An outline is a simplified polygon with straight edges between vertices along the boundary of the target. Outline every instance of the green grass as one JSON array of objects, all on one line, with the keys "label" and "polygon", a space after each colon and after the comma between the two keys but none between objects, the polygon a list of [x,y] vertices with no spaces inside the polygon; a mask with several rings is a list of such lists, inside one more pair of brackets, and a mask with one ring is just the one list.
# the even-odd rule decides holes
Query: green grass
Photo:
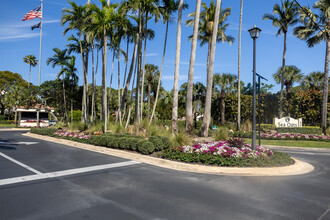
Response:
[{"label": "green grass", "polygon": [[[290,140],[261,140],[261,145],[270,145],[294,147],[298,147],[315,148],[330,148],[330,144],[329,142],[317,141],[308,141]],[[246,143],[252,144],[251,143],[251,139],[244,139]],[[256,141],[257,145],[259,142],[258,138]]]},{"label": "green grass", "polygon": [[15,127],[15,124],[4,124],[0,123],[0,128],[11,128]]}]

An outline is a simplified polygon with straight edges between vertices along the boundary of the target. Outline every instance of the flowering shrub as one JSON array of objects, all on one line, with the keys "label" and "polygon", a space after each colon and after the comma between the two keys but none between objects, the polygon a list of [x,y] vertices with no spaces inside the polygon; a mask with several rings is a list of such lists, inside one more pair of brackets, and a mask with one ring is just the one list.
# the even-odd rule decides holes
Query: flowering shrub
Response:
[{"label": "flowering shrub", "polygon": [[292,133],[288,134],[274,133],[276,134],[261,134],[261,138],[263,139],[276,140],[304,140],[321,141],[330,141],[330,136],[313,135],[299,134]]},{"label": "flowering shrub", "polygon": [[56,135],[60,137],[67,137],[71,138],[84,139],[90,139],[90,136],[88,135],[83,134],[79,133],[70,132],[64,131],[56,131],[58,132],[54,132],[53,135]]},{"label": "flowering shrub", "polygon": [[269,157],[273,155],[273,152],[269,149],[260,146],[256,147],[256,151],[251,149],[251,145],[245,144],[246,145],[240,148],[234,147],[229,147],[227,141],[218,141],[220,142],[215,142],[198,144],[190,146],[181,146],[175,149],[175,150],[179,151],[183,153],[198,154],[208,154],[221,157],[236,158],[248,158]]}]

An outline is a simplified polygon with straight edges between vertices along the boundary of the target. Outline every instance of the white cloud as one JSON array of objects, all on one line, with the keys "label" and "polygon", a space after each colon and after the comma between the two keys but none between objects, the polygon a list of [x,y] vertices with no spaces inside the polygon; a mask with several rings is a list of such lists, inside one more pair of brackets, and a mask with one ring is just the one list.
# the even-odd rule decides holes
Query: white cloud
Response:
[{"label": "white cloud", "polygon": [[[39,36],[39,32],[37,31],[31,31],[30,27],[39,22],[39,20],[32,21],[16,23],[7,25],[8,24],[0,24],[0,30],[1,28],[0,37],[0,41],[13,41],[22,40]],[[60,21],[58,20],[47,20],[43,21],[44,24],[57,23]]]}]

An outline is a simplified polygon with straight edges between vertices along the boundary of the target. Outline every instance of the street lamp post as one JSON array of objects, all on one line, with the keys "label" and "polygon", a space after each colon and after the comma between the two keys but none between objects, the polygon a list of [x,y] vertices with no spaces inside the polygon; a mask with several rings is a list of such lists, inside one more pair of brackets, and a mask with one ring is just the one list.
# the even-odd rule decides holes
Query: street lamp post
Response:
[{"label": "street lamp post", "polygon": [[252,29],[248,30],[252,39],[253,39],[253,107],[252,126],[252,149],[255,150],[256,134],[256,39],[258,38],[261,31],[261,29],[257,28],[254,24],[254,26]]}]

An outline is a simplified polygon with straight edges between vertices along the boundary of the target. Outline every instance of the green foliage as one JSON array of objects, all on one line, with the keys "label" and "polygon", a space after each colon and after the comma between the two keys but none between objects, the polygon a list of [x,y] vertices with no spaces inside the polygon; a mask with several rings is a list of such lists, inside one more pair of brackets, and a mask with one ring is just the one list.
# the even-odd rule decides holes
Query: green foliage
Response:
[{"label": "green foliage", "polygon": [[52,136],[54,132],[56,132],[59,130],[56,128],[32,128],[31,127],[30,132],[33,133],[41,135],[45,135]]},{"label": "green foliage", "polygon": [[[81,121],[81,117],[82,113],[80,110],[73,110],[72,113],[72,117],[74,122]],[[70,112],[69,110],[68,115],[69,120],[71,120],[71,110]]]},{"label": "green foliage", "polygon": [[219,140],[227,140],[229,136],[228,129],[227,127],[220,127],[214,131],[213,134],[214,139],[218,141]]},{"label": "green foliage", "polygon": [[100,122],[98,122],[90,126],[89,131],[90,134],[94,134],[94,132],[103,132],[104,130],[104,123]]},{"label": "green foliage", "polygon": [[248,119],[249,120],[245,120],[241,126],[241,130],[244,131],[252,131],[252,122]]},{"label": "green foliage", "polygon": [[262,130],[275,130],[276,128],[275,124],[261,124],[260,126]]},{"label": "green foliage", "polygon": [[61,129],[67,127],[67,123],[65,122],[57,122],[53,127],[57,129]]},{"label": "green foliage", "polygon": [[153,153],[155,151],[155,147],[154,146],[151,142],[144,140],[140,140],[139,142],[138,151],[143,154],[147,155]]},{"label": "green foliage", "polygon": [[87,127],[83,122],[77,121],[76,122],[70,123],[69,122],[69,127],[71,130],[75,130],[84,131],[88,128]]},{"label": "green foliage", "polygon": [[233,147],[240,148],[244,147],[246,145],[243,139],[242,139],[238,137],[239,138],[232,138],[227,141],[229,147]]},{"label": "green foliage", "polygon": [[276,131],[279,133],[292,133],[309,134],[316,134],[321,135],[322,133],[322,132],[321,128],[317,127],[299,127],[295,128],[276,128]]},{"label": "green foliage", "polygon": [[166,149],[171,147],[172,145],[172,143],[170,139],[166,137],[162,136],[156,136],[161,139],[163,143],[163,149]]},{"label": "green foliage", "polygon": [[160,151],[164,149],[163,140],[157,136],[151,136],[149,139],[150,142],[153,143],[154,147],[155,147],[155,151]]},{"label": "green foliage", "polygon": [[266,158],[262,157],[256,158],[236,158],[220,157],[215,155],[209,154],[201,154],[183,153],[174,149],[168,149],[163,152],[162,158],[183,162],[192,163],[200,163],[202,164],[231,167],[270,167],[285,166],[293,164],[294,162],[288,154],[280,152],[273,151],[274,155],[270,157]]},{"label": "green foliage", "polygon": [[192,141],[192,138],[189,136],[184,132],[178,132],[172,139],[173,147],[177,147],[187,145],[191,145]]}]

